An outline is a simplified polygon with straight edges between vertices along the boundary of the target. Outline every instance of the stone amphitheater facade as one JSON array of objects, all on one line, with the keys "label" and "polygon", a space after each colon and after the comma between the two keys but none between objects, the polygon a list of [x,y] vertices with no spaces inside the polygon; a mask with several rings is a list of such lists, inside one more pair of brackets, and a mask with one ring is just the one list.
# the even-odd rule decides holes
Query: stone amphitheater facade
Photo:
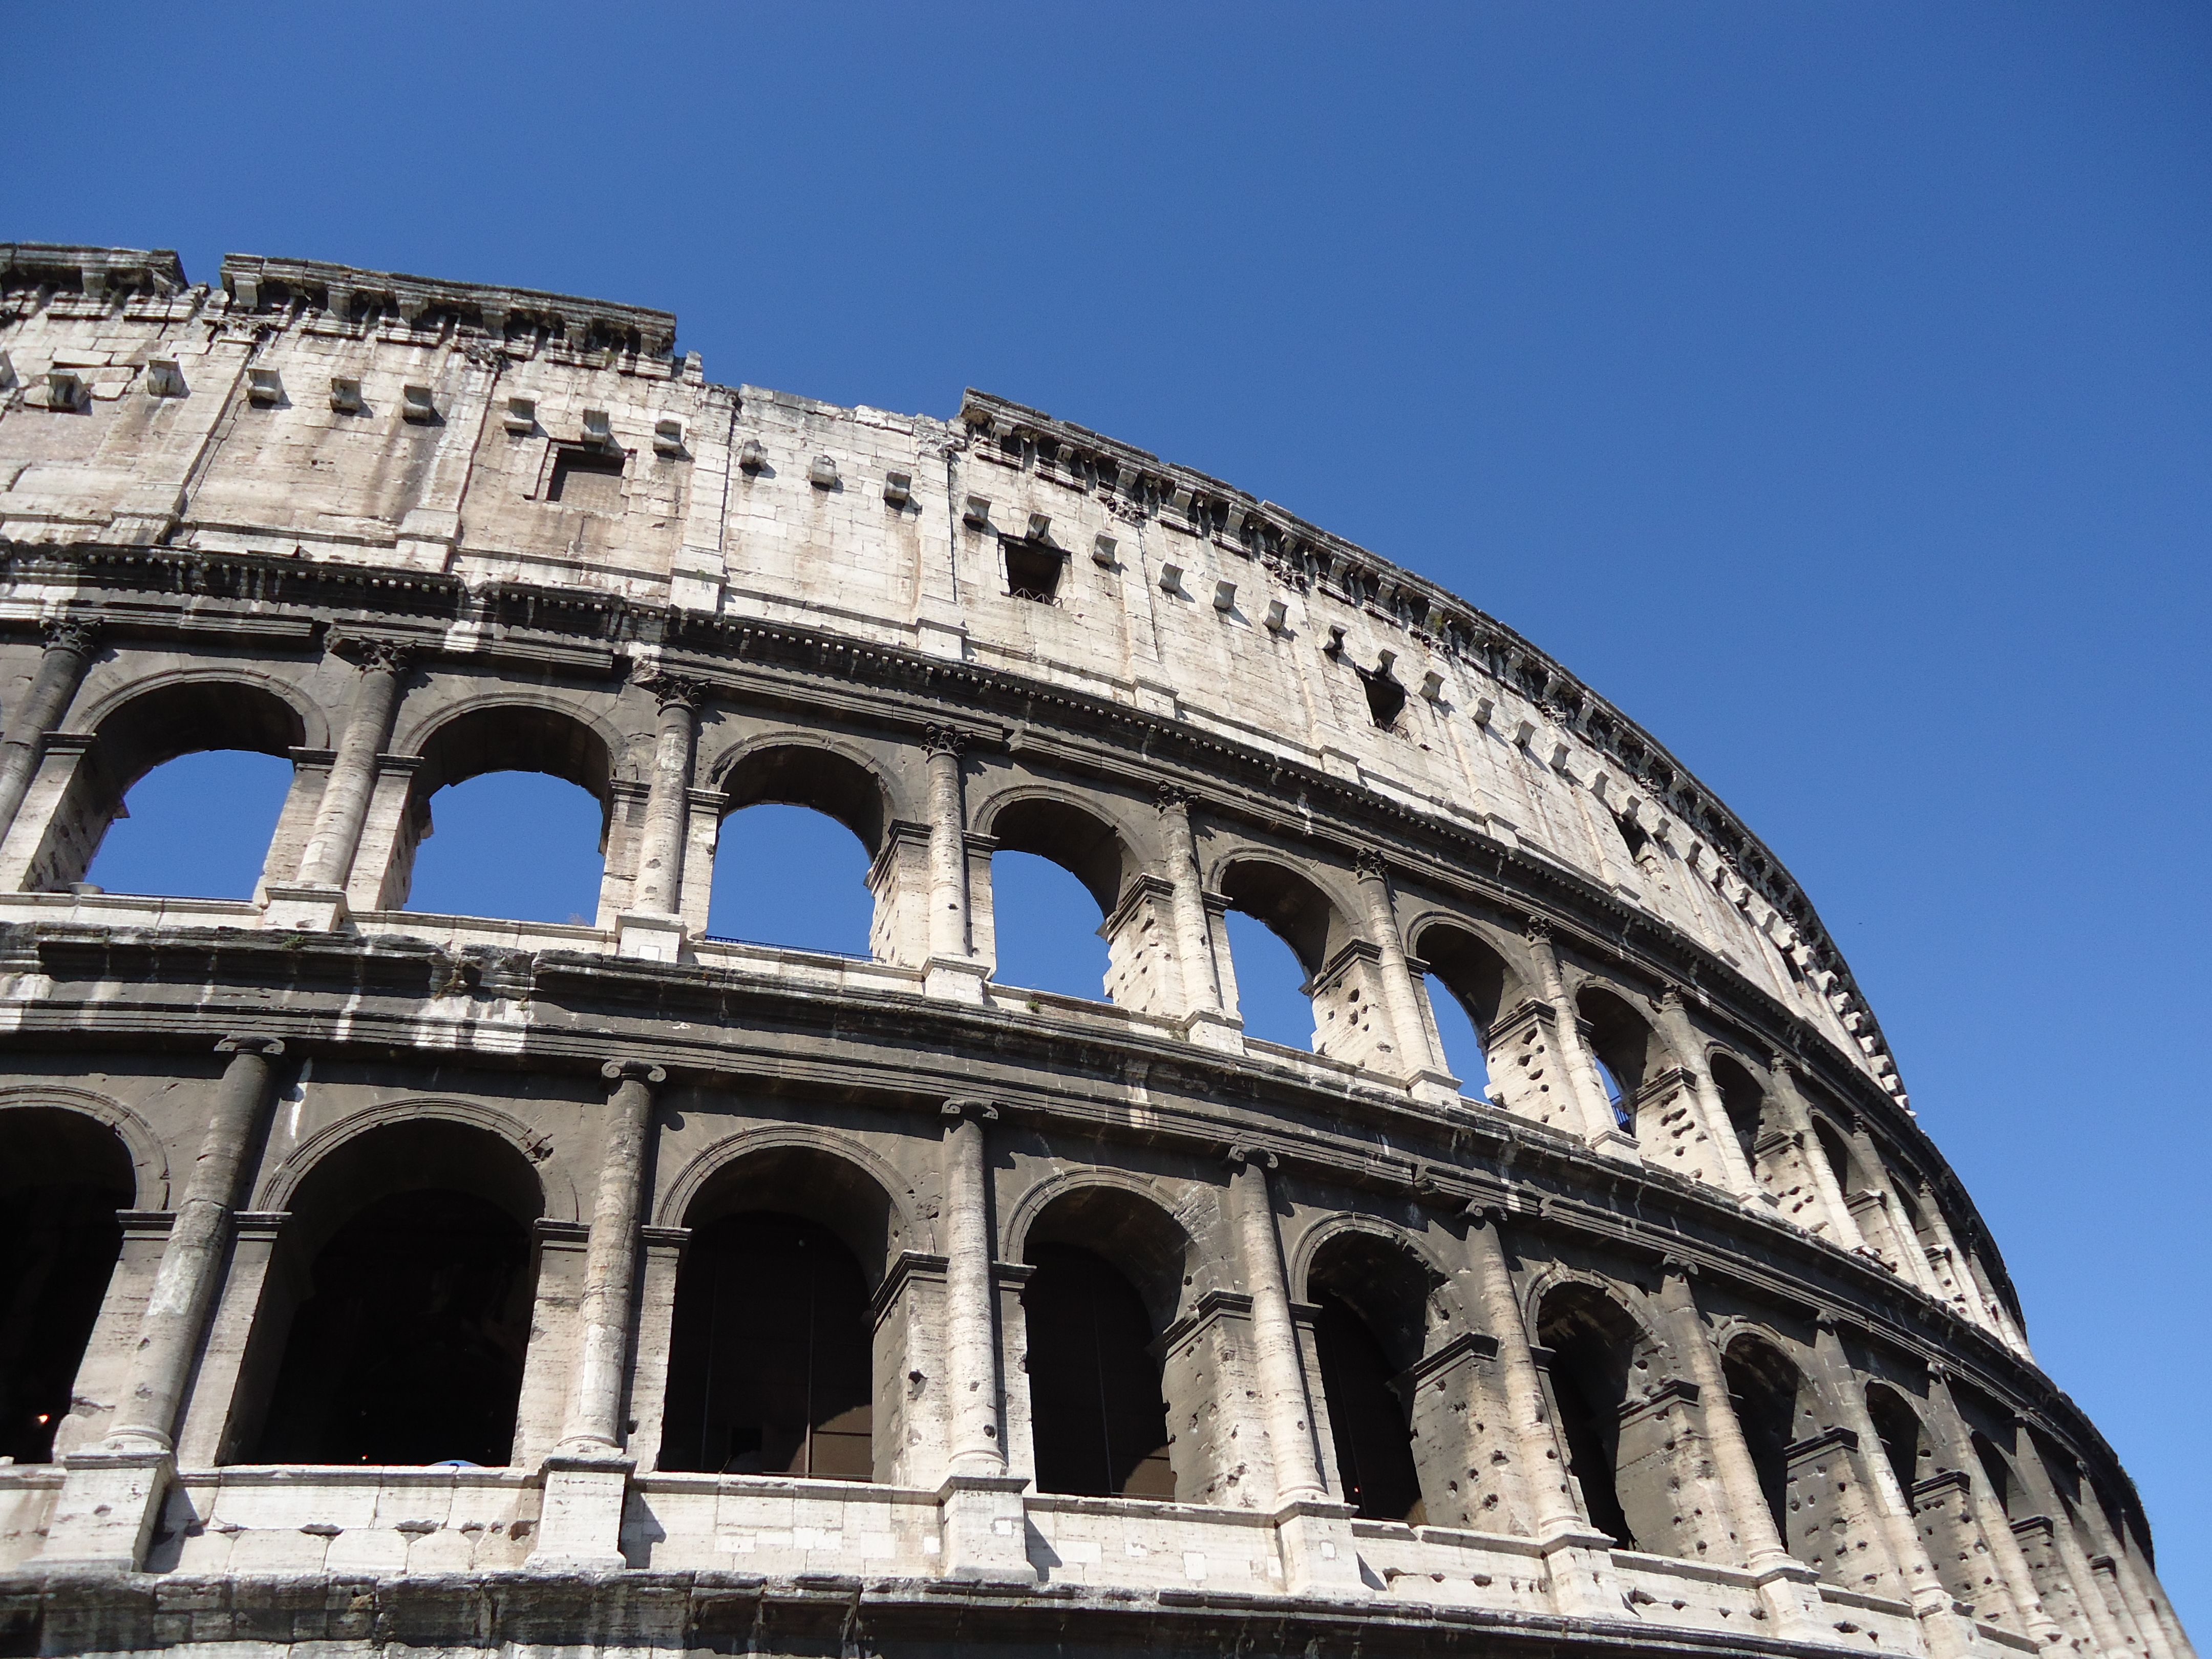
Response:
[{"label": "stone amphitheater facade", "polygon": [[[1912,1112],[1876,1021],[1808,899],[1771,852],[1656,740],[1540,649],[1433,584],[1224,483],[1030,409],[971,391],[950,422],[710,384],[662,312],[299,261],[233,256],[209,288],[161,252],[0,245],[0,1175],[10,1278],[0,1336],[0,1621],[15,1653],[688,1650],[787,1655],[945,1651],[2029,1654],[2189,1659],[2131,1484],[2097,1431],[2035,1365],[1998,1249]],[[595,919],[561,927],[404,908],[437,790],[514,768],[570,779],[602,803],[605,870]],[[83,877],[132,783],[174,756],[221,747],[289,757],[294,779],[253,898],[229,902],[100,892]],[[817,807],[866,843],[875,922],[866,960],[711,939],[704,925],[720,823],[758,801]],[[993,854],[1054,859],[1097,897],[1112,963],[1098,1000],[1038,993],[994,977]],[[1310,976],[1311,1052],[1245,1034],[1225,914],[1274,928]],[[1434,976],[1481,1032],[1492,1084],[1472,1099],[1447,1070],[1426,987]]]}]

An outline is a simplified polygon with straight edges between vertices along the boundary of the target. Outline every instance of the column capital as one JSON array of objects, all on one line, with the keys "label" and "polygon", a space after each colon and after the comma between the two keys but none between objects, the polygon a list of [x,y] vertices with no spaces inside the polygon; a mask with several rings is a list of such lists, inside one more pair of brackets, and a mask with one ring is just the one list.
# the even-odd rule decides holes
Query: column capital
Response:
[{"label": "column capital", "polygon": [[281,1038],[246,1034],[238,1034],[227,1036],[218,1041],[215,1046],[216,1053],[252,1054],[265,1059],[277,1058],[286,1052],[286,1044]]},{"label": "column capital", "polygon": [[925,750],[929,756],[949,755],[956,757],[960,755],[966,742],[966,735],[952,725],[933,724],[926,728],[924,737]]},{"label": "column capital", "polygon": [[638,1059],[609,1060],[601,1067],[601,1077],[611,1083],[636,1079],[655,1086],[665,1082],[667,1076],[665,1068],[655,1063]]},{"label": "column capital", "polygon": [[1193,802],[1194,797],[1189,790],[1177,784],[1162,783],[1158,787],[1156,800],[1157,809],[1163,814],[1179,811],[1187,812]]},{"label": "column capital", "polygon": [[49,619],[44,623],[41,630],[47,647],[88,656],[96,648],[101,625],[95,618],[76,617],[60,617]]},{"label": "column capital", "polygon": [[1662,1279],[1679,1279],[1687,1286],[1699,1276],[1699,1266],[1693,1261],[1676,1255],[1668,1255],[1661,1262]]},{"label": "column capital", "polygon": [[1389,866],[1381,854],[1373,848],[1359,848],[1354,852],[1353,868],[1356,878],[1364,882],[1388,880]]},{"label": "column capital", "polygon": [[1679,987],[1669,982],[1662,988],[1658,999],[1658,1006],[1671,1013],[1680,1013],[1684,1008],[1684,1000]]},{"label": "column capital", "polygon": [[708,690],[702,679],[671,672],[652,664],[643,664],[632,670],[631,683],[653,696],[660,710],[678,708],[696,713]]},{"label": "column capital", "polygon": [[1534,945],[1549,945],[1553,938],[1553,929],[1550,921],[1542,916],[1531,915],[1524,921],[1522,930],[1524,939]]},{"label": "column capital", "polygon": [[949,1121],[972,1121],[980,1125],[997,1121],[1000,1115],[997,1107],[993,1102],[978,1098],[952,1098],[944,1102],[940,1108],[940,1118]]},{"label": "column capital", "polygon": [[1245,1145],[1231,1145],[1224,1154],[1224,1162],[1234,1174],[1249,1167],[1257,1169],[1263,1172],[1272,1171],[1279,1167],[1279,1160],[1273,1152],[1264,1147]]},{"label": "column capital", "polygon": [[417,653],[414,646],[386,638],[353,635],[343,635],[331,641],[331,650],[357,665],[363,673],[386,672],[396,675],[404,672],[412,664]]},{"label": "column capital", "polygon": [[1461,1212],[1461,1217],[1472,1230],[1479,1230],[1487,1227],[1494,1230],[1501,1228],[1506,1218],[1505,1207],[1494,1200],[1474,1200],[1467,1203]]}]

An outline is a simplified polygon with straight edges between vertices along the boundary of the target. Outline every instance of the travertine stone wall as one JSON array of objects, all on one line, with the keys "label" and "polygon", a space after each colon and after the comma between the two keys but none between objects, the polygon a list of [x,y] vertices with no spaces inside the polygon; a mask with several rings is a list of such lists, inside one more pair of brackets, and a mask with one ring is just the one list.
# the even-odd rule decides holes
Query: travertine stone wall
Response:
[{"label": "travertine stone wall", "polygon": [[[1527,641],[1416,576],[1202,475],[980,392],[945,422],[708,384],[664,313],[301,262],[232,258],[219,288],[190,288],[170,255],[3,246],[0,261],[0,1146],[102,1146],[132,1191],[51,1462],[0,1470],[0,1605],[24,1640],[57,1652],[293,1645],[613,1649],[1129,1645],[1412,1650],[1534,1642],[1769,1651],[2185,1656],[2130,1484],[2094,1427],[2035,1366],[1995,1243],[1918,1123],[1844,963],[1773,856],[1649,737]],[[277,1365],[324,1240],[374,1196],[434,1186],[477,1194],[528,1234],[521,1387],[507,1468],[345,1468],[248,1462],[288,1384]],[[685,1252],[721,1217],[768,1208],[802,1216],[849,1250],[870,1294],[872,1480],[701,1474],[663,1467]],[[1106,1256],[1142,1298],[1160,1369],[1175,1502],[1039,1491],[1024,1287],[1055,1240]],[[514,765],[569,778],[603,805],[605,874],[596,915],[562,927],[406,909],[413,859],[444,786]],[[102,894],[82,878],[128,788],[155,764],[210,746],[287,756],[295,781],[251,900]],[[876,915],[866,961],[714,939],[704,930],[721,819],[764,799],[817,806],[866,844]],[[1097,899],[1111,966],[1095,1000],[1001,983],[990,872],[1000,848],[1055,858]],[[1319,1334],[1333,1301],[1370,1327],[1401,1403],[1421,1502],[1403,1522],[1350,1503]],[[1301,956],[1316,1014],[1310,1053],[1244,1034],[1224,915],[1261,918]],[[1484,1033],[1492,1087],[1472,1098],[1446,1071],[1425,976],[1433,970]]]}]

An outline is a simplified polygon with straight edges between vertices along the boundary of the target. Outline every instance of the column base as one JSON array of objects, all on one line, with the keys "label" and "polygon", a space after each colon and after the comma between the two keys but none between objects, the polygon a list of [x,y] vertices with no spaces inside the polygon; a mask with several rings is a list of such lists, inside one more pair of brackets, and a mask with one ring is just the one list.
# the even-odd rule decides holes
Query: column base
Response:
[{"label": "column base", "polygon": [[968,957],[932,957],[926,963],[924,988],[927,995],[980,1006],[986,1002],[985,987],[990,970],[986,964]]},{"label": "column base", "polygon": [[1815,1570],[1791,1558],[1756,1564],[1751,1567],[1759,1597],[1784,1637],[1805,1642],[1832,1639],[1832,1631],[1821,1616],[1821,1604],[1817,1589],[1818,1575]]},{"label": "column base", "polygon": [[333,885],[270,885],[263,890],[262,926],[268,929],[297,932],[336,933],[350,926],[349,910],[343,889]]},{"label": "column base", "polygon": [[1214,1009],[1200,1009],[1187,1014],[1182,1022],[1185,1037],[1196,1045],[1216,1052],[1239,1056],[1246,1053],[1242,1020]]},{"label": "column base", "polygon": [[1462,1099],[1460,1080],[1443,1072],[1425,1068],[1412,1074],[1407,1080],[1407,1091],[1413,1099],[1420,1103],[1436,1106],[1457,1106]]},{"label": "column base", "polygon": [[1547,1565],[1549,1595],[1554,1612],[1563,1616],[1618,1620],[1626,1601],[1626,1593],[1611,1559],[1615,1541],[1607,1534],[1593,1530],[1571,1529],[1553,1533],[1538,1540]]},{"label": "column base", "polygon": [[686,925],[681,917],[663,913],[630,912],[617,916],[617,956],[641,960],[672,963],[681,961],[688,939]]},{"label": "column base", "polygon": [[1590,1139],[1589,1144],[1592,1150],[1602,1155],[1618,1158],[1629,1162],[1641,1163],[1642,1159],[1640,1144],[1633,1135],[1616,1127],[1604,1131]]},{"label": "column base", "polygon": [[1368,1595],[1369,1590],[1361,1575],[1350,1522],[1357,1511],[1354,1506],[1327,1500],[1295,1499],[1278,1508],[1273,1517],[1285,1575],[1285,1589],[1294,1595],[1346,1597]]},{"label": "column base", "polygon": [[71,1564],[139,1571],[175,1469],[173,1453],[165,1448],[127,1449],[95,1448],[74,1453],[64,1459],[64,1481],[58,1496],[40,1563],[45,1565]]},{"label": "column base", "polygon": [[1028,1557],[1024,1496],[1030,1483],[1024,1476],[949,1474],[938,1490],[943,1572],[951,1577],[1018,1583],[1036,1583],[1039,1573]]},{"label": "column base", "polygon": [[528,1559],[532,1568],[622,1569],[628,1565],[620,1547],[621,1528],[634,1460],[621,1456],[556,1453],[545,1458],[540,1469],[544,1495],[536,1545]]}]

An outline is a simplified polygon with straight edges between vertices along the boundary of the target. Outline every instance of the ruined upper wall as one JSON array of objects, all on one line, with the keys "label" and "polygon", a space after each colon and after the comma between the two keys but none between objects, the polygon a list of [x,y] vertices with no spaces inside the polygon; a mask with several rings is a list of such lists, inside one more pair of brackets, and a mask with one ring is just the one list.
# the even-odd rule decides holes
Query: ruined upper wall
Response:
[{"label": "ruined upper wall", "polygon": [[[773,620],[985,665],[1164,719],[1364,787],[1398,808],[1551,860],[1721,957],[1825,1032],[1902,1102],[1903,1091],[1876,1025],[1809,903],[1768,850],[1649,735],[1524,639],[1431,583],[1223,483],[1018,404],[971,391],[951,422],[708,384],[697,356],[677,356],[672,314],[511,288],[448,283],[309,262],[231,256],[218,288],[187,288],[173,253],[0,244],[0,538],[140,544],[450,573],[477,590],[503,584],[593,591],[638,605]],[[1040,570],[1054,573],[1048,602],[1021,595]]]}]

